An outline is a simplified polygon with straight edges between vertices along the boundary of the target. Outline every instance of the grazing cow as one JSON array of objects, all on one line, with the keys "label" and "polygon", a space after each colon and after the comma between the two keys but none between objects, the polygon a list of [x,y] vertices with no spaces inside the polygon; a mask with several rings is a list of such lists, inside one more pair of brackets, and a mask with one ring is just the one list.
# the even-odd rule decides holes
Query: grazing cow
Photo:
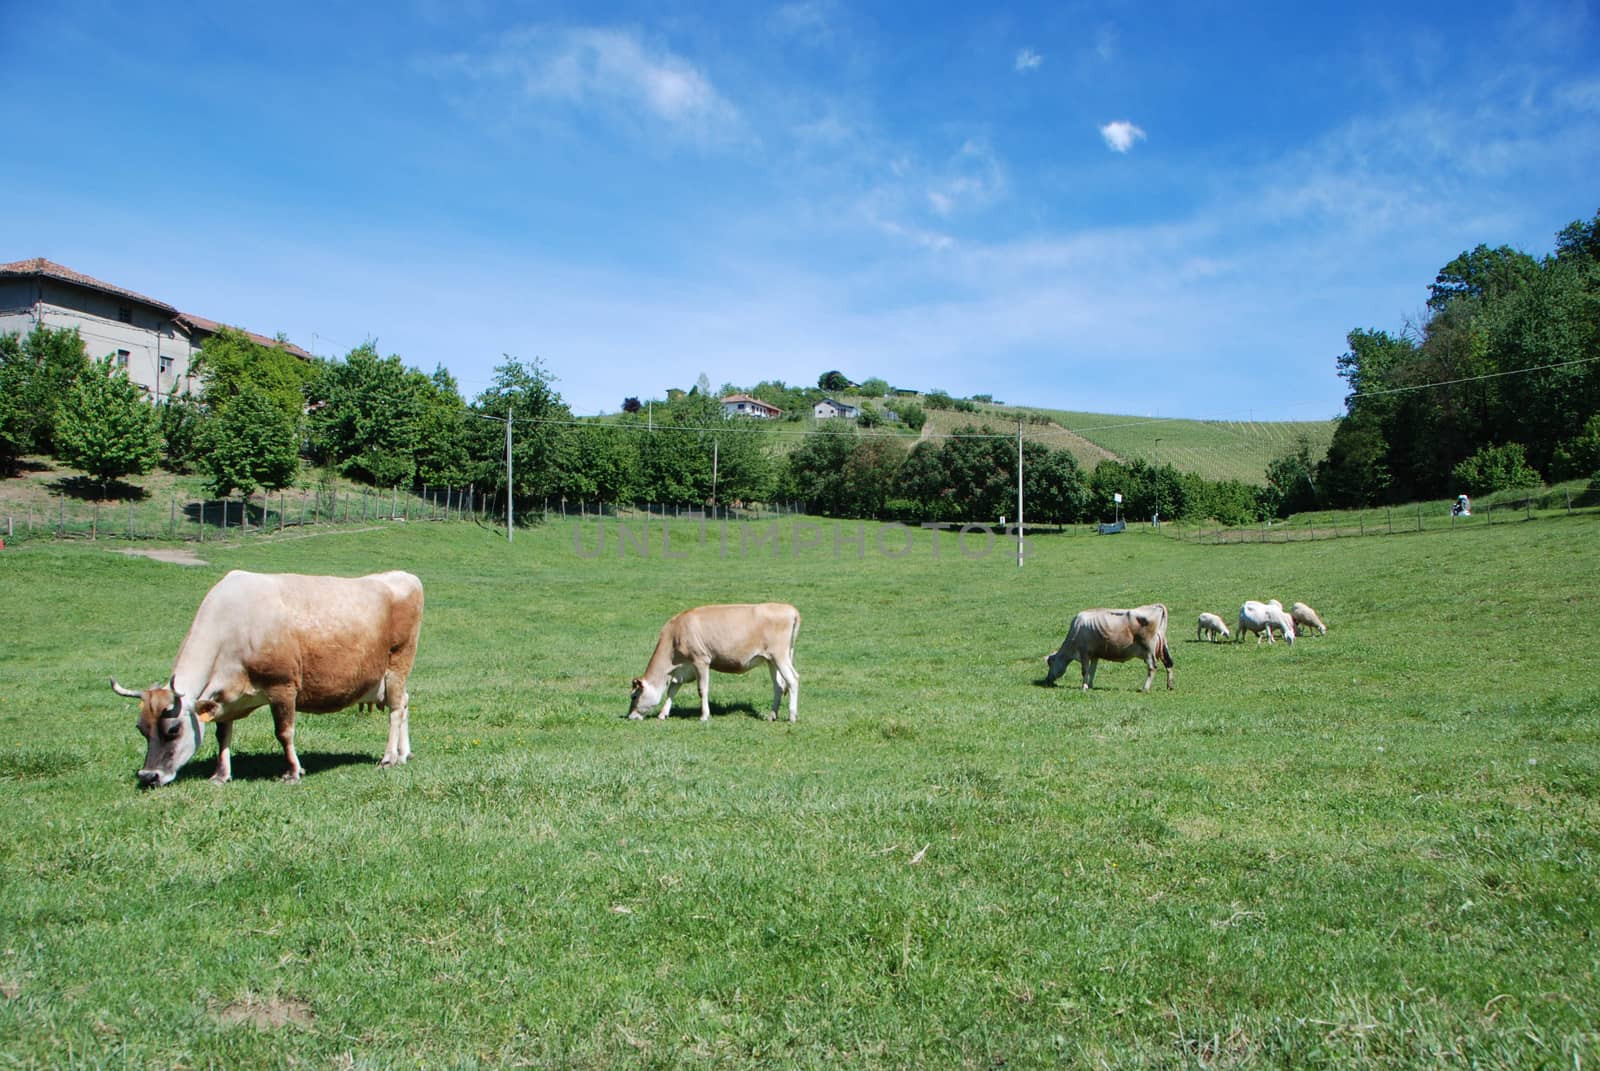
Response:
[{"label": "grazing cow", "polygon": [[1209,638],[1215,643],[1218,637],[1225,639],[1230,637],[1231,635],[1224,621],[1218,615],[1207,612],[1199,615],[1197,622],[1197,641]]},{"label": "grazing cow", "polygon": [[1091,689],[1098,661],[1102,659],[1121,663],[1137,658],[1145,662],[1148,672],[1142,690],[1148,692],[1155,675],[1158,660],[1165,666],[1168,690],[1173,689],[1173,661],[1167,643],[1166,632],[1168,613],[1164,604],[1152,604],[1130,609],[1094,609],[1081,611],[1073,618],[1066,637],[1059,649],[1046,658],[1048,669],[1046,683],[1053,684],[1074,660],[1079,661],[1084,691]]},{"label": "grazing cow", "polygon": [[138,729],[148,739],[147,755],[137,777],[146,788],[168,784],[202,744],[205,724],[215,723],[220,753],[212,781],[219,784],[230,780],[232,723],[260,706],[270,705],[288,766],[283,781],[296,782],[303,772],[293,742],[296,712],[334,712],[360,703],[382,706],[389,710],[389,738],[381,767],[404,763],[410,757],[407,680],[415,658],[423,608],[423,586],[413,574],[396,571],[356,578],[236,572],[225,575],[203,598],[168,681],[137,692],[111,681],[114,692],[141,701]]},{"label": "grazing cow", "polygon": [[711,671],[740,674],[766,662],[773,679],[773,704],[766,720],[775,720],[785,691],[789,698],[789,722],[796,722],[799,681],[792,659],[801,616],[794,606],[781,603],[708,605],[678,613],[662,627],[655,650],[642,677],[632,680],[629,719],[641,719],[660,703],[659,718],[667,718],[680,685],[691,679],[697,680],[702,722],[709,720],[709,680]]},{"label": "grazing cow", "polygon": [[1273,636],[1274,629],[1282,633],[1290,645],[1294,643],[1296,634],[1293,621],[1283,610],[1280,602],[1275,599],[1265,603],[1249,599],[1241,605],[1236,626],[1235,642],[1242,642],[1244,634],[1248,631],[1256,634],[1258,646],[1264,633],[1269,644],[1275,643]]},{"label": "grazing cow", "polygon": [[1299,633],[1315,628],[1321,636],[1326,634],[1327,628],[1315,610],[1303,602],[1294,602],[1290,609],[1290,615]]}]

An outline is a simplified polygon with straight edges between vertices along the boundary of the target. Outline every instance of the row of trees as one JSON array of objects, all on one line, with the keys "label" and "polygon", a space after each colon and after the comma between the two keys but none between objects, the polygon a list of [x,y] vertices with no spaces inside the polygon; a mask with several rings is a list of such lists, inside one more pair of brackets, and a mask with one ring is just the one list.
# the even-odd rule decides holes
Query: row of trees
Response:
[{"label": "row of trees", "polygon": [[1349,386],[1346,408],[1326,457],[1315,462],[1306,455],[1281,459],[1268,474],[1286,510],[1314,505],[1355,506],[1491,491],[1591,475],[1600,467],[1600,216],[1572,223],[1558,233],[1554,252],[1539,259],[1509,247],[1480,245],[1445,264],[1430,288],[1425,321],[1396,333],[1373,329],[1352,331],[1336,369]]},{"label": "row of trees", "polygon": [[[198,396],[149,404],[108,358],[91,364],[76,333],[39,328],[27,337],[0,337],[0,441],[11,460],[24,453],[50,453],[83,469],[101,484],[146,472],[158,462],[175,471],[198,470],[218,497],[293,485],[306,462],[376,486],[427,484],[503,488],[506,420],[512,419],[513,491],[526,504],[563,498],[628,502],[726,503],[800,499],[824,515],[930,521],[987,519],[1014,512],[1017,455],[1015,437],[986,426],[964,426],[952,436],[908,446],[906,439],[834,421],[789,449],[787,427],[724,417],[718,395],[705,388],[653,406],[649,428],[632,418],[577,420],[540,362],[505,359],[487,390],[468,403],[443,367],[428,376],[365,344],[338,360],[310,364],[231,329],[208,341],[196,364],[203,386]],[[1085,474],[1070,453],[1029,441],[1022,445],[1028,515],[1039,523],[1074,523],[1109,516],[1112,492],[1123,493],[1129,515],[1208,516],[1244,522],[1260,507],[1256,490],[1241,484],[1215,484],[1171,468],[1106,462]]]}]

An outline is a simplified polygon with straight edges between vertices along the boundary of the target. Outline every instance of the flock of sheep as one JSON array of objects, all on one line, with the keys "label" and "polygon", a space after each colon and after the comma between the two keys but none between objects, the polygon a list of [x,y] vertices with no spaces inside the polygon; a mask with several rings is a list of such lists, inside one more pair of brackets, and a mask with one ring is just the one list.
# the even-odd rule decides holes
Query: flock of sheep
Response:
[{"label": "flock of sheep", "polygon": [[1231,638],[1241,643],[1246,632],[1255,633],[1258,646],[1264,634],[1269,644],[1274,642],[1274,630],[1283,636],[1289,644],[1293,645],[1298,631],[1314,629],[1321,635],[1326,635],[1327,628],[1315,610],[1303,602],[1294,602],[1286,614],[1279,600],[1274,599],[1264,603],[1249,599],[1241,605],[1237,620],[1235,633],[1231,633],[1221,617],[1209,612],[1200,614],[1197,623],[1197,640],[1208,639],[1215,641]]}]

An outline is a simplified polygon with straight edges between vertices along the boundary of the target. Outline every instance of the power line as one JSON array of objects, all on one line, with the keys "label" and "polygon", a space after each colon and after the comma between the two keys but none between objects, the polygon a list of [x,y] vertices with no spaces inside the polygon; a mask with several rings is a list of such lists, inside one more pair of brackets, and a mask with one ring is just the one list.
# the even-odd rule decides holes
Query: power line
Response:
[{"label": "power line", "polygon": [[1488,373],[1480,375],[1427,383],[1359,392],[1348,396],[1348,398],[1367,398],[1461,384],[1520,374],[1573,366],[1600,361],[1600,355],[1575,359],[1538,366]]}]

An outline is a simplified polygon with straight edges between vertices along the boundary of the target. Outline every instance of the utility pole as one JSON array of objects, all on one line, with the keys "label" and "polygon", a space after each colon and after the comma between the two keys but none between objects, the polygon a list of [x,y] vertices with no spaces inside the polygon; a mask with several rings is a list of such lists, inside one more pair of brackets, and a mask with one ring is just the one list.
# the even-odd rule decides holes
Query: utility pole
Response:
[{"label": "utility pole", "polygon": [[1023,528],[1024,516],[1022,430],[1022,423],[1019,419],[1017,436],[1017,565],[1019,569],[1023,567],[1024,561],[1024,541]]},{"label": "utility pole", "polygon": [[1155,461],[1155,514],[1154,521],[1155,527],[1159,530],[1160,498],[1159,500],[1160,486],[1159,445],[1162,439],[1158,436],[1155,440],[1155,449],[1154,453]]},{"label": "utility pole", "polygon": [[711,492],[711,503],[714,513],[716,502],[716,491],[718,479],[719,455],[719,440],[714,437],[713,481]]},{"label": "utility pole", "polygon": [[509,405],[506,420],[506,460],[507,482],[507,531],[508,543],[512,542],[514,525],[513,487],[512,434],[513,414]]}]

